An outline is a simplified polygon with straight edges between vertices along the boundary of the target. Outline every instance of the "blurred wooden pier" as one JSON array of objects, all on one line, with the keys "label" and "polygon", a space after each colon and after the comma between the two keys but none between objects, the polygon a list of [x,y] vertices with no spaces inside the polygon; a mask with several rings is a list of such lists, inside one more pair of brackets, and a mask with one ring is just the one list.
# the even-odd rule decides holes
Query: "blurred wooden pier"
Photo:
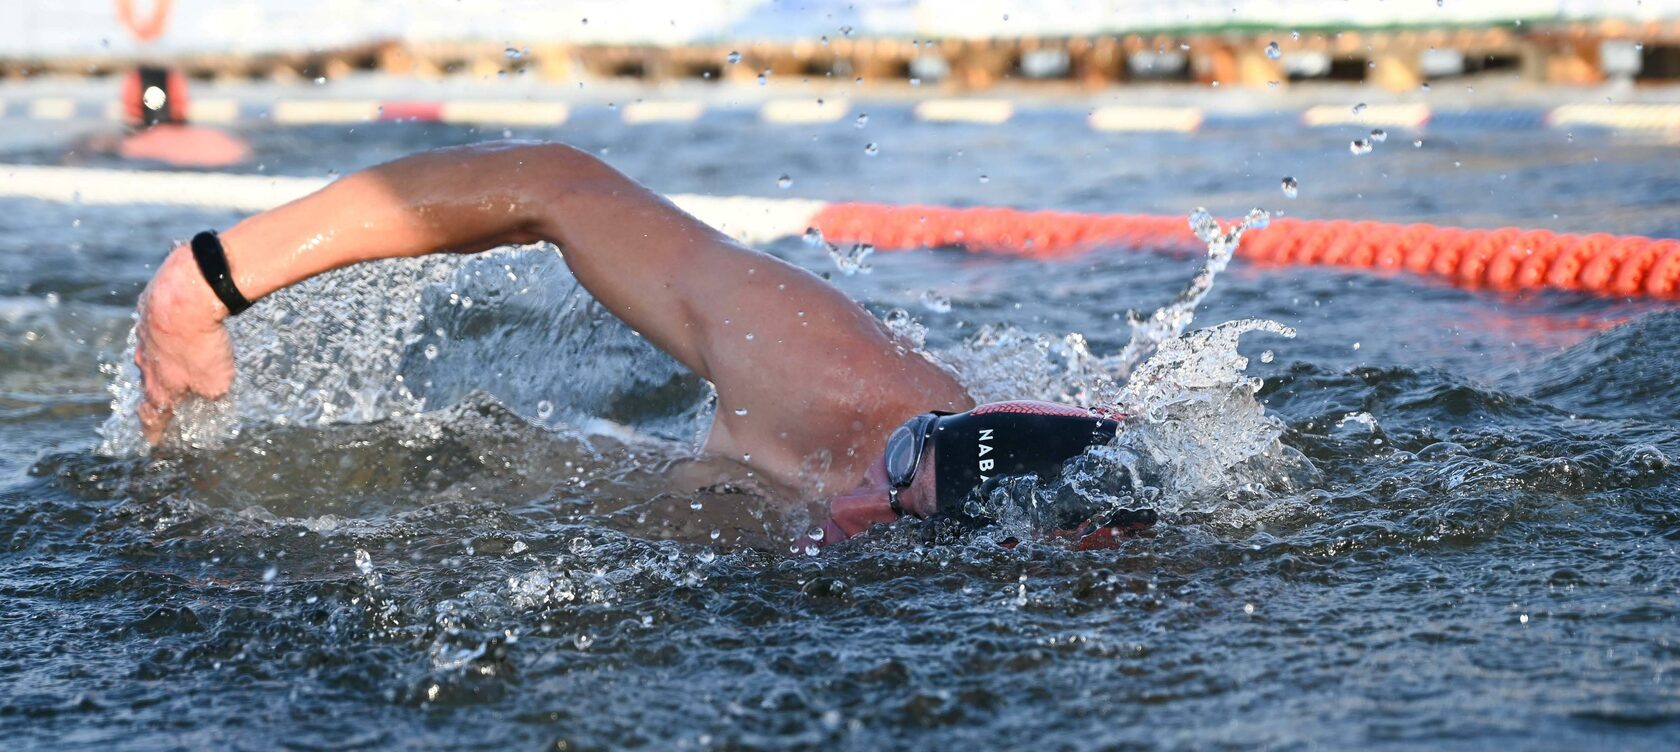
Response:
[{"label": "blurred wooden pier", "polygon": [[[385,42],[295,53],[181,55],[168,61],[191,77],[202,79],[333,79],[361,71],[417,77],[526,75],[554,81],[609,78],[649,82],[696,81],[747,83],[835,79],[865,86],[918,84],[959,91],[979,91],[1004,83],[1065,83],[1097,88],[1141,82],[1257,87],[1301,86],[1320,81],[1363,82],[1391,90],[1407,90],[1433,80],[1501,74],[1543,85],[1589,85],[1619,78],[1652,83],[1680,83],[1680,20],[1638,22],[1610,21],[1513,24],[1477,27],[1291,31],[1254,29],[1042,38],[959,39],[827,38],[793,41],[675,46]],[[128,70],[135,61],[110,57],[8,58],[0,50],[0,76],[70,75],[101,76]]]}]

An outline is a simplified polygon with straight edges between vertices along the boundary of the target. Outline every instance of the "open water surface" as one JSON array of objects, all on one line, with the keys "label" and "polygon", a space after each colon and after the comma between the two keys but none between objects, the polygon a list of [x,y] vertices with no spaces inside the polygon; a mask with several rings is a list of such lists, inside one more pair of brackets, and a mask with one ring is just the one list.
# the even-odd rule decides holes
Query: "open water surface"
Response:
[{"label": "open water surface", "polygon": [[[111,418],[135,297],[172,240],[239,218],[223,210],[77,206],[8,199],[0,219],[0,730],[11,748],[1048,748],[1371,747],[1674,748],[1680,728],[1680,315],[1655,302],[1473,293],[1414,278],[1232,264],[1197,310],[1197,326],[1258,317],[1295,329],[1293,339],[1257,331],[1241,340],[1257,395],[1230,381],[1210,404],[1253,408],[1242,426],[1199,415],[1195,430],[1240,434],[1274,426],[1283,453],[1311,463],[1288,479],[1233,476],[1197,441],[1180,441],[1170,465],[1230,482],[1169,491],[1156,535],[1092,553],[1036,541],[1005,550],[983,535],[951,542],[907,521],[809,556],[788,554],[787,535],[803,528],[799,500],[765,498],[737,465],[689,462],[683,447],[708,421],[707,389],[579,295],[559,258],[544,249],[360,268],[263,304],[236,322],[243,381],[231,407],[204,420],[230,439],[143,456],[128,450],[125,417]],[[1348,153],[1359,129],[1304,129],[1283,121],[1189,135],[1093,135],[1077,113],[1033,112],[1006,126],[916,125],[900,107],[825,126],[771,126],[724,112],[695,124],[624,127],[603,107],[559,129],[513,133],[579,144],[662,191],[1183,214],[1200,205],[1230,217],[1257,206],[1298,216],[1680,236],[1680,181],[1673,144],[1582,131],[1396,130],[1368,156]],[[1066,335],[1077,332],[1099,356],[1127,344],[1126,310],[1150,311],[1172,299],[1197,266],[1190,256],[1113,250],[1053,263],[937,251],[869,256],[870,273],[849,275],[797,237],[765,249],[824,273],[879,315],[926,328],[926,344],[998,396],[1057,397],[1073,386]],[[441,125],[247,130],[265,173],[327,176],[421,149],[503,135]],[[6,161],[109,163],[56,150],[3,155]],[[1299,199],[1278,190],[1284,175],[1300,180]]]}]

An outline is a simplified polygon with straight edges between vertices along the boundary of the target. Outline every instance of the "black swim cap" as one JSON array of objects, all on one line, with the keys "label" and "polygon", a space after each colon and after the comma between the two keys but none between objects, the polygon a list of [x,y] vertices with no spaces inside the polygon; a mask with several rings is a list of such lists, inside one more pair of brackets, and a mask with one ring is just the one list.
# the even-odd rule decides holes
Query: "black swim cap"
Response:
[{"label": "black swim cap", "polygon": [[1091,414],[1087,410],[1067,405],[1037,401],[1012,401],[986,404],[967,412],[939,417],[931,433],[935,446],[937,492],[939,513],[960,519],[968,517],[961,507],[972,491],[993,477],[1035,475],[1043,482],[1059,476],[1065,463],[1091,447],[1105,445],[1114,440],[1121,422]]}]

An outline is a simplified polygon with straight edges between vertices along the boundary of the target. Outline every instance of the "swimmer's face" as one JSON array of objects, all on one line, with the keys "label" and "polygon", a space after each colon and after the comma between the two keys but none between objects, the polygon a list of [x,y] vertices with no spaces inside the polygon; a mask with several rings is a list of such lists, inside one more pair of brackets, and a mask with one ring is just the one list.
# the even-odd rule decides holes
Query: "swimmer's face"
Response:
[{"label": "swimmer's face", "polygon": [[[858,534],[877,522],[889,522],[894,516],[891,511],[891,488],[886,469],[886,456],[884,452],[867,469],[862,483],[856,488],[833,498],[830,503],[832,518],[829,524],[840,529],[827,529],[831,542]],[[926,517],[936,513],[938,505],[935,480],[937,476],[932,442],[927,442],[923,449],[915,478],[909,486],[899,489],[898,498],[903,509],[912,516]]]},{"label": "swimmer's face", "polygon": [[[936,484],[937,472],[934,447],[936,442],[929,440],[922,446],[912,483],[898,490],[898,501],[907,514],[923,518],[934,515],[938,508]],[[892,485],[887,474],[887,457],[885,453],[872,465],[870,480],[881,488],[881,493],[886,494],[890,505]]]}]

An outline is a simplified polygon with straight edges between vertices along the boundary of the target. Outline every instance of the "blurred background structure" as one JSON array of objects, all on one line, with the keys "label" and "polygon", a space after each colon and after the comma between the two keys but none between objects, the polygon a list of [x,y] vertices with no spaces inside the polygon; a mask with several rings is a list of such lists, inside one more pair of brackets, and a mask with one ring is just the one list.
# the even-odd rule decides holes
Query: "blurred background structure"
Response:
[{"label": "blurred background structure", "polygon": [[[100,76],[123,72],[139,62],[168,61],[196,79],[334,78],[365,70],[416,77],[523,72],[565,82],[582,76],[653,81],[752,82],[767,71],[772,79],[834,77],[870,86],[915,83],[969,91],[1010,83],[1075,83],[1089,88],[1144,81],[1277,87],[1321,81],[1366,82],[1394,90],[1410,89],[1427,80],[1490,73],[1516,74],[1526,82],[1581,85],[1619,79],[1659,82],[1680,80],[1680,0],[1262,0],[1234,4],[1225,0],[1055,0],[1029,3],[1000,0],[585,0],[561,3],[533,0],[381,2],[377,0],[21,0],[0,5],[0,75],[15,77],[51,73]],[[132,27],[164,26],[146,43],[124,29],[124,14]]]}]

